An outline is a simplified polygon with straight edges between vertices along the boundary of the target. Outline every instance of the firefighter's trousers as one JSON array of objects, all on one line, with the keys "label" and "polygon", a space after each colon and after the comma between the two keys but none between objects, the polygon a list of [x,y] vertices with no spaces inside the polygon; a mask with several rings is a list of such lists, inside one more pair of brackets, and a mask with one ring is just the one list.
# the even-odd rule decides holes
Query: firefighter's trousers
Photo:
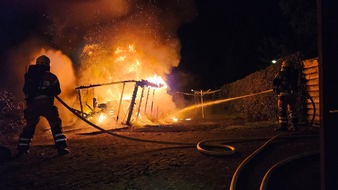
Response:
[{"label": "firefighter's trousers", "polygon": [[287,127],[289,123],[295,127],[297,127],[296,126],[298,122],[298,118],[296,105],[297,101],[297,95],[295,94],[291,94],[287,95],[284,95],[278,96],[278,102],[279,120],[279,124],[284,127]]},{"label": "firefighter's trousers", "polygon": [[62,121],[59,116],[58,108],[53,104],[55,99],[51,98],[43,98],[41,99],[37,99],[27,105],[27,107],[24,111],[24,117],[26,121],[26,125],[23,130],[19,137],[18,148],[19,151],[26,151],[28,150],[35,132],[35,128],[39,121],[41,116],[46,118],[50,126],[54,141],[56,148],[61,149],[67,147],[66,137],[63,133],[62,126]]}]

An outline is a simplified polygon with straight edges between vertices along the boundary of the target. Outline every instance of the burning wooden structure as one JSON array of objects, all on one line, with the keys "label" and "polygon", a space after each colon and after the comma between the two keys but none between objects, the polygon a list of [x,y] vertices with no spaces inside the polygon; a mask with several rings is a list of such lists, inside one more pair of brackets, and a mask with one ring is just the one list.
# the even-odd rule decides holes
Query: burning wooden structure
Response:
[{"label": "burning wooden structure", "polygon": [[[123,97],[125,92],[124,93],[126,83],[134,83],[135,85],[132,95],[127,115],[127,119],[125,122],[126,125],[131,126],[132,124],[131,120],[133,114],[137,99],[138,89],[142,87],[142,91],[139,99],[138,108],[136,116],[136,120],[139,117],[141,109],[142,102],[144,95],[144,91],[148,86],[148,92],[145,103],[144,108],[146,113],[149,96],[150,88],[153,88],[153,95],[151,105],[151,114],[153,111],[154,99],[155,93],[155,89],[163,87],[165,85],[158,83],[154,83],[147,80],[127,80],[123,81],[119,81],[106,83],[97,84],[93,84],[86,86],[80,86],[75,88],[77,91],[79,101],[80,109],[78,112],[82,117],[89,118],[95,115],[105,113],[105,116],[101,115],[100,117],[103,119],[102,117],[107,117],[106,115],[112,115],[116,117],[115,121],[118,122],[120,117],[119,117],[122,104]],[[92,97],[92,106],[85,102],[84,104],[83,100],[81,90],[103,86],[111,85],[115,85],[117,84],[121,84],[123,85],[118,106],[117,113],[114,113],[114,109],[109,106],[107,102],[99,103],[96,97]],[[84,111],[84,105],[88,107],[90,111],[88,112]]]}]

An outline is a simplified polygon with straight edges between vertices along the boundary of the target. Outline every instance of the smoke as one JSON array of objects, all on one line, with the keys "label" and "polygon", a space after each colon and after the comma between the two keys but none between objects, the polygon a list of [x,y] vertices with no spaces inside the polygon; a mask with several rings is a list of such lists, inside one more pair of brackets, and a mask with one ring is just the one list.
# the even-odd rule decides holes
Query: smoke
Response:
[{"label": "smoke", "polygon": [[[76,83],[73,66],[71,60],[59,50],[56,50],[46,45],[42,42],[36,39],[23,42],[19,47],[18,47],[11,50],[8,56],[10,61],[11,59],[12,61],[8,68],[9,72],[8,79],[8,85],[12,85],[12,90],[20,103],[24,101],[24,96],[22,91],[23,83],[23,77],[29,66],[35,63],[36,58],[41,55],[46,55],[50,58],[51,62],[51,72],[57,75],[61,85],[61,92],[60,97],[71,104],[75,103],[74,102],[74,87]],[[60,115],[63,119],[65,126],[73,122],[74,118],[66,111],[64,107],[58,106],[60,113]]]},{"label": "smoke", "polygon": [[[5,44],[7,61],[6,68],[8,72],[7,79],[11,81],[12,86],[21,87],[23,83],[23,75],[25,66],[30,63],[34,63],[36,57],[44,53],[52,59],[52,71],[59,77],[63,91],[62,96],[75,104],[74,88],[79,85],[85,85],[123,80],[141,80],[156,75],[165,80],[171,69],[178,66],[180,59],[180,42],[177,35],[177,31],[181,24],[191,21],[196,15],[195,6],[193,0],[176,1],[168,0],[155,1],[143,0],[74,0],[66,1],[52,0],[48,1],[40,0],[28,0],[24,2],[16,1],[5,1],[1,10],[7,9],[3,15],[14,22],[7,21],[0,24],[7,25],[2,33],[10,36],[10,40],[16,38],[15,48],[10,43]],[[158,113],[175,107],[170,96],[157,90],[156,97],[160,101],[157,106]],[[113,87],[109,91],[111,97],[119,97],[121,93],[121,85]],[[18,97],[23,98],[21,88],[14,90]],[[9,27],[15,30],[24,30],[19,33],[11,33]],[[17,24],[26,21],[32,26],[24,26]],[[102,96],[107,96],[107,90],[105,89]],[[131,92],[133,87],[130,87],[126,94]],[[100,94],[95,88],[95,94]]]},{"label": "smoke", "polygon": [[[160,4],[138,4],[132,7],[132,12],[116,20],[112,23],[101,27],[99,31],[93,30],[89,31],[86,36],[86,43],[80,56],[81,64],[79,68],[79,84],[94,84],[112,81],[137,80],[147,79],[148,77],[158,76],[165,80],[172,68],[178,66],[180,59],[180,42],[177,36],[176,32],[182,21],[180,18],[185,16],[175,13],[175,7],[167,7],[166,5],[172,6],[176,3],[164,3]],[[156,99],[152,100],[153,107],[148,109],[152,117],[163,117],[175,109],[175,105],[170,96],[166,92],[167,89],[156,90]],[[105,102],[111,100],[117,100],[121,93],[121,85],[117,85],[112,87],[108,90],[104,88],[96,89],[94,93],[99,102]],[[128,96],[124,98],[130,101],[134,86],[132,85],[127,85],[124,92]],[[136,105],[136,111],[147,110],[147,108],[141,108]],[[142,92],[139,93],[141,100]],[[128,101],[124,107],[128,106]],[[90,97],[88,101],[90,104]]]}]

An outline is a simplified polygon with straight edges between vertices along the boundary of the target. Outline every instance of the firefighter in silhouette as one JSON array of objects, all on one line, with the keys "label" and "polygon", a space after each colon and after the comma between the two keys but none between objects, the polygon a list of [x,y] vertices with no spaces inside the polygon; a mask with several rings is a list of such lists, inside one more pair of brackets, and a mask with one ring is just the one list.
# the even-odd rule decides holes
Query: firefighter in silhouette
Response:
[{"label": "firefighter in silhouette", "polygon": [[24,117],[26,121],[26,125],[23,130],[19,137],[18,144],[18,158],[28,153],[31,142],[37,125],[41,116],[46,118],[50,126],[51,130],[54,140],[55,146],[59,155],[64,155],[69,153],[67,146],[66,137],[63,133],[62,126],[62,121],[59,116],[58,108],[54,104],[54,97],[61,93],[60,84],[57,76],[50,72],[50,60],[47,56],[44,55],[37,57],[35,65],[30,65],[25,75],[25,81],[23,89],[24,95],[25,93],[26,108],[24,111]]},{"label": "firefighter in silhouette", "polygon": [[296,104],[297,103],[299,86],[299,81],[298,83],[299,77],[298,70],[294,67],[294,63],[289,60],[282,61],[281,69],[276,75],[273,81],[273,88],[274,92],[278,95],[278,106],[279,126],[274,129],[277,131],[297,131],[297,126],[298,120]]}]

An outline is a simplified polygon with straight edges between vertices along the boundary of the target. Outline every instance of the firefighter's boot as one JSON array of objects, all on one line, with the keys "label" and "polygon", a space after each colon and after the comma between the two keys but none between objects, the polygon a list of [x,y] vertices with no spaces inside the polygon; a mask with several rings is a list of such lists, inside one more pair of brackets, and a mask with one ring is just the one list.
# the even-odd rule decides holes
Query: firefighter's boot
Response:
[{"label": "firefighter's boot", "polygon": [[16,159],[20,159],[26,156],[29,152],[29,150],[18,150],[18,152],[15,157]]},{"label": "firefighter's boot", "polygon": [[288,127],[288,131],[292,132],[297,131],[297,124],[295,123],[290,123],[292,124]]},{"label": "firefighter's boot", "polygon": [[57,149],[59,155],[62,156],[70,153],[69,149],[61,147]]},{"label": "firefighter's boot", "polygon": [[293,132],[298,130],[298,124],[297,126],[298,122],[298,118],[297,117],[293,117],[292,119],[291,117],[291,124],[288,128],[288,132],[289,131]]}]

